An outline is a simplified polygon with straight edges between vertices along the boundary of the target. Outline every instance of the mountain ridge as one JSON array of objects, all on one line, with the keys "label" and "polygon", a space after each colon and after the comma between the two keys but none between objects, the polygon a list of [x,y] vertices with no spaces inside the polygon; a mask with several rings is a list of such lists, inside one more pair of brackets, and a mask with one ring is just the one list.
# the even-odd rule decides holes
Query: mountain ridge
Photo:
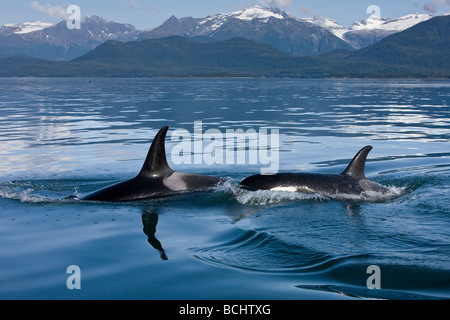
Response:
[{"label": "mountain ridge", "polygon": [[[302,55],[319,55],[330,51],[365,47],[379,41],[389,35],[403,30],[387,30],[386,26],[392,25],[409,17],[410,22],[414,20],[412,15],[392,19],[382,18],[378,23],[370,17],[348,28],[343,27],[333,20],[317,16],[309,18],[298,18],[277,8],[265,8],[255,5],[236,12],[213,14],[203,18],[197,18],[187,17],[178,19],[173,15],[159,26],[150,30],[138,30],[133,25],[114,22],[97,16],[81,19],[81,30],[67,30],[65,21],[46,27],[46,23],[32,23],[10,24],[0,27],[0,57],[16,55],[27,55],[38,58],[57,60],[71,60],[88,52],[108,40],[117,40],[125,42],[136,40],[140,41],[150,38],[159,38],[176,35],[186,37],[191,37],[205,41],[220,41],[238,37],[243,37],[248,39],[267,43],[284,52]],[[374,29],[369,26],[384,25],[382,29]],[[357,24],[367,26],[355,28]]]},{"label": "mountain ridge", "polygon": [[301,56],[284,53],[265,43],[241,38],[235,38],[219,42],[197,41],[191,38],[177,36],[124,43],[116,40],[109,40],[86,54],[71,61],[53,61],[23,57],[16,57],[0,59],[0,76],[5,77],[17,76],[52,77],[311,77],[409,77],[450,78],[450,63],[448,57],[450,53],[450,16],[441,16],[422,22],[407,30],[390,36],[371,46],[354,51],[348,50],[340,50],[317,56]]},{"label": "mountain ridge", "polygon": [[203,37],[218,41],[228,40],[237,37],[242,37],[251,40],[268,43],[282,52],[301,55],[317,55],[338,49],[351,49],[350,45],[324,28],[294,17],[277,8],[268,9],[255,5],[242,10],[229,13],[222,13],[210,15],[204,18],[184,18],[178,19],[173,15],[160,26],[152,30],[140,34],[138,40],[158,38],[162,35],[169,36]]},{"label": "mountain ridge", "polygon": [[[3,32],[0,36],[0,46],[5,53],[3,56],[8,55],[26,55],[37,58],[57,60],[69,60],[82,55],[108,40],[114,39],[125,41],[130,41],[136,39],[138,31],[131,24],[121,24],[96,16],[81,19],[81,29],[68,29],[65,19],[62,21],[49,27],[25,33],[14,33],[6,27],[2,27]],[[14,28],[13,26],[8,28]]]}]

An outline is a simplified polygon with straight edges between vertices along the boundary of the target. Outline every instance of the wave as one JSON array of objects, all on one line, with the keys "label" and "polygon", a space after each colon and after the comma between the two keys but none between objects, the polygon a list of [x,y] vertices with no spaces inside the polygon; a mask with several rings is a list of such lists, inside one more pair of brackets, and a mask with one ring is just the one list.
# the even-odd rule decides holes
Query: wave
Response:
[{"label": "wave", "polygon": [[323,285],[296,285],[297,288],[306,290],[328,292],[361,299],[404,300],[448,300],[448,296],[437,293],[418,293],[405,291],[393,290],[376,290],[360,287],[347,286],[339,285],[332,285],[327,284]]},{"label": "wave", "polygon": [[[257,229],[246,230],[239,228],[234,228],[216,236],[205,246],[191,248],[194,257],[205,263],[224,268],[254,273],[295,276],[299,284],[294,287],[305,290],[330,292],[358,298],[387,299],[448,299],[448,270],[435,264],[429,265],[406,254],[400,260],[398,254],[383,250],[367,250],[367,248],[349,247],[341,242],[346,239],[333,237],[321,244],[315,244],[334,233],[321,232],[316,239],[302,241],[302,231],[307,231],[300,226],[303,219],[299,219],[294,225],[298,226],[298,242],[286,235],[287,230],[280,232],[266,227]],[[370,265],[378,265],[381,270],[381,290],[375,290],[367,288],[367,282],[370,275],[367,270]],[[265,215],[272,222],[276,221]],[[260,220],[262,216],[253,218]]]},{"label": "wave", "polygon": [[32,180],[28,181],[13,181],[0,184],[0,198],[15,200],[25,203],[56,203],[68,201],[66,198],[68,194],[71,194],[77,196],[78,194],[77,188],[71,183],[64,180],[41,180],[35,181]]},{"label": "wave", "polygon": [[340,258],[331,255],[325,252],[319,252],[301,245],[289,243],[284,241],[278,237],[265,232],[253,230],[245,230],[237,228],[220,236],[217,243],[205,247],[191,248],[194,253],[194,257],[205,262],[223,267],[233,268],[243,271],[270,273],[307,273],[323,271],[327,270],[339,262]]}]

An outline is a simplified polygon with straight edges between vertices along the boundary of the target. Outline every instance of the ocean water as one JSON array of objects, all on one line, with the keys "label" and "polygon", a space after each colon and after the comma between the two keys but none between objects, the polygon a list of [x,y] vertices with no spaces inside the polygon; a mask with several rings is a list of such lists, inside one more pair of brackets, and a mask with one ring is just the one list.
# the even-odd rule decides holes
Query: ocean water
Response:
[{"label": "ocean water", "polygon": [[[436,80],[171,79],[91,79],[0,79],[0,299],[374,299],[449,299],[450,293],[450,81]],[[327,197],[314,194],[242,190],[238,184],[244,177],[261,172],[262,163],[176,163],[170,155],[180,141],[172,140],[176,128],[192,132],[200,120],[203,130],[279,130],[279,172],[341,173],[359,149],[367,145],[373,146],[366,165],[366,177],[390,188],[389,196],[352,197],[348,196]],[[227,178],[227,182],[213,191],[186,194],[175,197],[125,203],[99,203],[65,198],[72,195],[82,196],[101,187],[131,178],[140,170],[153,137],[165,124],[170,126],[166,144],[169,164],[177,171],[205,174]],[[79,273],[72,273],[68,266],[79,266]],[[192,159],[199,150],[191,149]],[[69,289],[75,282],[80,288]]]}]

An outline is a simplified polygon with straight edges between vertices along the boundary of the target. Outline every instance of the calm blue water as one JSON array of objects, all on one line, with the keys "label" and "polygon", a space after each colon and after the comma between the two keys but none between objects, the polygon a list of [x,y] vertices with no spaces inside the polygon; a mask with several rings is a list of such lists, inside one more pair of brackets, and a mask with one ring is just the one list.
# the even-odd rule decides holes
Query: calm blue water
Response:
[{"label": "calm blue water", "polygon": [[[418,299],[450,298],[450,81],[380,80],[162,79],[85,79],[0,79],[0,299],[344,299],[363,298]],[[237,185],[241,179],[259,172],[261,165],[191,164],[176,165],[168,158],[174,170],[225,177],[230,181],[216,191],[158,200],[118,204],[63,200],[72,194],[83,195],[106,185],[131,178],[139,171],[155,133],[164,125],[170,126],[167,142],[167,153],[177,144],[169,138],[174,129],[193,131],[194,121],[202,121],[204,129],[280,129],[280,171],[340,173],[359,149],[368,144],[373,146],[366,167],[366,176],[390,188],[394,196],[384,199],[332,198],[283,192],[253,192],[241,190]],[[71,274],[65,272],[70,265],[79,265],[81,289],[69,290],[65,282]],[[378,265],[381,289],[367,289],[367,267]]]}]

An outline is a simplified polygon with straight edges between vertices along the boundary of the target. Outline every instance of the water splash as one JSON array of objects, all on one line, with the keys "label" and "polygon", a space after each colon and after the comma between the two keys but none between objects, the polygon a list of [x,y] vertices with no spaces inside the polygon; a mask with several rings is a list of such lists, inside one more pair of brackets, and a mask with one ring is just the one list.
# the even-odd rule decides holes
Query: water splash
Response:
[{"label": "water splash", "polygon": [[234,181],[228,179],[225,183],[217,188],[217,192],[222,192],[229,195],[243,205],[250,205],[263,206],[281,203],[284,202],[302,200],[326,200],[328,197],[316,194],[306,194],[294,192],[280,191],[259,190],[255,191],[246,189]]},{"label": "water splash", "polygon": [[396,198],[404,194],[406,190],[406,187],[399,187],[391,186],[386,188],[389,190],[386,193],[374,191],[365,191],[358,195],[352,194],[337,194],[330,197],[333,199],[342,200],[346,201],[363,202],[377,203],[378,202],[387,202]]},{"label": "water splash", "polygon": [[65,197],[67,196],[67,189],[70,188],[69,184],[56,180],[44,180],[42,181],[11,181],[0,184],[0,198],[15,200],[17,200],[23,203],[56,203],[63,202]]}]

